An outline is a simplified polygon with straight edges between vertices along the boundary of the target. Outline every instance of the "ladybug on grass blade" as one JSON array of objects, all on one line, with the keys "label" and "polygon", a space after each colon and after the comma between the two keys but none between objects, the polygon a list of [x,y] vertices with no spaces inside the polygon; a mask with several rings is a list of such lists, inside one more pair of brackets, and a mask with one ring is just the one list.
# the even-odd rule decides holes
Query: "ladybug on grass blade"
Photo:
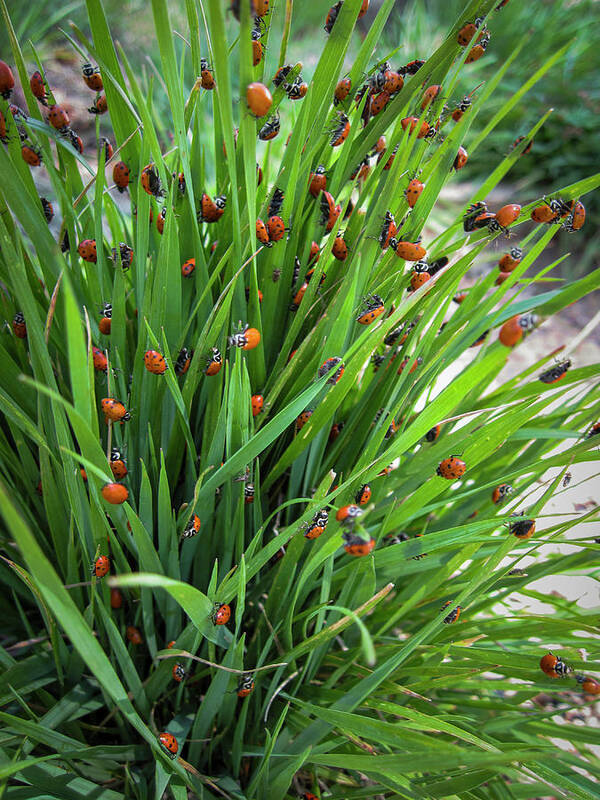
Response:
[{"label": "ladybug on grass blade", "polygon": [[89,63],[85,63],[82,67],[82,73],[83,79],[88,88],[95,92],[99,92],[103,90],[103,82],[100,73],[99,68]]},{"label": "ladybug on grass blade", "polygon": [[157,170],[154,164],[150,163],[143,168],[140,177],[140,183],[145,192],[151,196],[158,197],[163,196],[164,192],[162,189],[160,178]]},{"label": "ladybug on grass blade", "polygon": [[506,272],[512,272],[520,264],[523,254],[522,248],[514,247],[500,258],[498,265],[501,271]]},{"label": "ladybug on grass blade", "polygon": [[107,99],[105,94],[102,94],[98,97],[97,97],[92,106],[88,110],[89,113],[96,115],[100,115],[106,113],[108,109]]},{"label": "ladybug on grass blade", "polygon": [[363,513],[362,509],[357,504],[349,504],[351,505],[344,506],[339,509],[336,514],[336,520],[342,523],[343,525],[352,526],[355,522]]},{"label": "ladybug on grass blade", "polygon": [[271,215],[267,221],[267,226],[269,238],[271,243],[279,241],[283,239],[286,231],[285,224],[282,218],[277,215]]},{"label": "ladybug on grass blade", "polygon": [[407,261],[420,261],[424,259],[428,251],[417,241],[415,242],[402,241],[392,238],[389,243],[390,247],[394,250],[397,256]]},{"label": "ladybug on grass blade", "polygon": [[257,395],[252,395],[251,400],[251,405],[252,413],[253,417],[255,417],[262,412],[263,408],[264,400],[262,395],[256,394]]},{"label": "ladybug on grass blade", "polygon": [[585,208],[581,202],[577,201],[574,205],[572,211],[567,217],[562,226],[569,233],[575,232],[583,227],[586,215]]},{"label": "ladybug on grass blade", "polygon": [[492,493],[492,499],[493,503],[497,505],[502,502],[513,492],[513,488],[510,484],[506,483],[502,483],[495,488]]},{"label": "ladybug on grass blade", "polygon": [[180,350],[174,366],[175,374],[178,376],[182,376],[188,371],[194,351],[185,347]]},{"label": "ladybug on grass blade", "polygon": [[341,379],[344,371],[344,366],[340,357],[330,357],[320,367],[316,376],[320,378],[330,373],[331,374],[327,381],[327,384],[334,385]]},{"label": "ladybug on grass blade", "polygon": [[595,695],[600,694],[600,683],[593,678],[588,676],[581,675],[577,675],[576,678],[577,682],[580,684],[582,689],[585,693]]},{"label": "ladybug on grass blade", "polygon": [[179,683],[183,681],[187,676],[183,666],[179,663],[175,663],[172,669],[172,676],[175,681]]},{"label": "ladybug on grass blade", "polygon": [[122,480],[127,476],[128,472],[125,462],[122,457],[121,452],[117,449],[113,448],[111,451],[110,466],[112,473],[116,480]]},{"label": "ladybug on grass blade", "polygon": [[282,86],[286,81],[286,79],[289,74],[295,67],[291,64],[286,64],[279,68],[274,76],[272,81],[275,86],[278,87]]},{"label": "ladybug on grass blade", "polygon": [[545,674],[553,678],[564,677],[571,671],[567,664],[559,657],[555,656],[551,651],[540,659],[540,668]]},{"label": "ladybug on grass blade", "polygon": [[522,540],[526,540],[530,538],[534,535],[536,528],[535,520],[528,519],[524,520],[520,520],[509,523],[508,529],[510,534],[511,534]]},{"label": "ladybug on grass blade", "polygon": [[390,211],[386,211],[383,226],[380,234],[378,238],[378,242],[383,250],[387,249],[391,241],[395,236],[397,232],[397,228],[394,216]]},{"label": "ladybug on grass blade", "polygon": [[110,570],[110,560],[108,556],[99,556],[96,560],[92,565],[92,571],[93,575],[97,578],[101,578],[108,574]]},{"label": "ladybug on grass blade", "polygon": [[372,495],[371,487],[367,484],[363,484],[358,490],[355,496],[355,503],[360,506],[366,505],[369,501]]},{"label": "ladybug on grass blade", "polygon": [[120,261],[123,272],[124,272],[130,269],[132,263],[134,252],[132,248],[125,243],[121,242],[118,248],[112,248],[112,259],[116,267]]},{"label": "ladybug on grass blade", "polygon": [[165,373],[168,367],[164,356],[159,352],[155,350],[147,350],[144,355],[144,363],[147,370],[154,374],[161,375]]},{"label": "ladybug on grass blade", "polygon": [[453,168],[457,171],[465,167],[468,159],[468,153],[466,149],[461,145],[458,150],[457,154],[453,163]]},{"label": "ladybug on grass blade", "polygon": [[414,207],[424,188],[424,184],[420,181],[414,177],[409,183],[404,193],[408,204],[410,208],[414,208]]},{"label": "ladybug on grass blade", "polygon": [[129,493],[127,488],[122,484],[113,482],[105,484],[102,488],[101,493],[106,502],[116,505],[124,503],[128,499]]},{"label": "ladybug on grass blade", "polygon": [[315,539],[321,536],[324,532],[328,522],[328,512],[326,509],[322,509],[317,512],[313,518],[312,522],[306,525],[304,536],[308,539]]},{"label": "ladybug on grass blade", "polygon": [[[249,324],[247,324],[237,332],[228,338],[229,347],[237,347],[246,350],[250,350],[256,348],[260,342],[261,336],[259,331],[255,328],[249,327]],[[239,324],[241,327],[241,322]]]},{"label": "ladybug on grass blade", "polygon": [[326,33],[330,34],[337,19],[340,10],[343,4],[343,0],[339,0],[330,8],[325,21],[324,29]]},{"label": "ladybug on grass blade", "polygon": [[175,758],[177,754],[179,749],[177,741],[175,737],[171,733],[163,732],[158,735],[158,740],[161,746],[166,750],[168,754],[171,758]]},{"label": "ladybug on grass blade", "polygon": [[10,97],[15,84],[14,76],[11,69],[7,63],[3,61],[0,61],[0,94],[4,99],[8,100]]},{"label": "ladybug on grass blade", "polygon": [[332,254],[337,260],[342,261],[346,260],[348,253],[348,248],[346,243],[341,232],[338,232],[332,246]]},{"label": "ladybug on grass blade", "polygon": [[255,686],[255,682],[252,675],[248,674],[241,677],[237,687],[237,696],[240,698],[244,698],[248,696],[254,690]]},{"label": "ladybug on grass blade", "polygon": [[108,303],[105,303],[101,311],[102,316],[99,321],[98,325],[100,333],[104,335],[110,335],[111,331],[112,319],[112,304]]},{"label": "ladybug on grass blade", "polygon": [[47,94],[45,81],[41,73],[37,70],[30,76],[30,87],[33,94],[42,105],[47,106]]},{"label": "ladybug on grass blade", "polygon": [[200,73],[201,85],[203,89],[208,90],[213,90],[215,87],[215,80],[207,60],[201,57],[200,68]]},{"label": "ladybug on grass blade", "polygon": [[458,480],[466,471],[467,467],[465,462],[461,459],[454,455],[453,455],[441,461],[436,470],[438,476],[450,480]]},{"label": "ladybug on grass blade", "polygon": [[[459,619],[461,611],[461,606],[457,606],[448,613],[448,614],[443,620],[443,624],[453,624]],[[444,610],[450,606],[452,601],[448,600],[443,604],[442,610]]]},{"label": "ladybug on grass blade", "polygon": [[331,133],[330,141],[331,147],[337,147],[343,144],[346,140],[350,131],[350,125],[349,118],[344,113],[340,113],[336,123]]},{"label": "ladybug on grass blade", "polygon": [[92,349],[93,363],[95,371],[106,373],[108,368],[108,360],[105,354],[97,347],[93,346]]},{"label": "ladybug on grass blade", "polygon": [[208,376],[213,376],[217,374],[221,369],[222,365],[222,356],[217,347],[213,347],[205,369],[204,374]]},{"label": "ladybug on grass blade", "polygon": [[316,169],[314,173],[310,172],[309,186],[309,190],[312,196],[316,198],[320,192],[325,190],[327,184],[326,171],[324,165],[319,165]]},{"label": "ladybug on grass blade", "polygon": [[493,233],[499,231],[508,232],[508,226],[517,220],[521,211],[521,206],[517,204],[507,204],[500,209],[495,215],[494,219],[490,220],[488,224],[488,230]]},{"label": "ladybug on grass blade", "polygon": [[258,118],[262,118],[268,114],[273,102],[272,96],[268,88],[263,84],[259,82],[252,82],[247,86],[246,93],[246,100],[248,108],[252,115]]},{"label": "ladybug on grass blade", "polygon": [[565,359],[542,373],[538,376],[540,381],[546,384],[552,384],[557,382],[564,378],[569,368],[571,367],[572,363],[570,359]]},{"label": "ladybug on grass blade", "polygon": [[219,626],[227,624],[231,616],[231,609],[229,605],[224,603],[215,603],[211,615],[211,619],[214,625]]},{"label": "ladybug on grass blade", "polygon": [[438,424],[435,426],[426,433],[424,438],[431,443],[435,442],[439,436],[441,428],[441,424]]},{"label": "ladybug on grass blade", "polygon": [[119,193],[123,193],[128,187],[130,180],[130,168],[122,161],[118,161],[113,168],[113,180]]},{"label": "ladybug on grass blade", "polygon": [[107,421],[110,420],[114,422],[119,421],[129,421],[131,417],[129,413],[122,402],[115,398],[109,397],[101,399],[101,407]]},{"label": "ladybug on grass blade", "polygon": [[201,197],[201,205],[200,209],[197,213],[198,222],[216,223],[222,216],[226,207],[227,199],[225,195],[218,195],[213,202],[212,198],[204,192]]},{"label": "ladybug on grass blade", "polygon": [[367,299],[365,308],[360,312],[356,319],[357,322],[362,325],[368,325],[375,321],[380,316],[384,313],[385,309],[383,301],[381,297],[377,295],[372,295]]},{"label": "ladybug on grass blade", "polygon": [[370,538],[368,541],[351,533],[345,532],[342,536],[344,543],[344,550],[350,555],[356,557],[363,557],[369,555],[374,550],[376,543],[374,538]]},{"label": "ladybug on grass blade", "polygon": [[258,138],[262,141],[268,141],[273,139],[280,133],[280,119],[278,114],[271,117],[260,129],[258,133]]},{"label": "ladybug on grass blade", "polygon": [[197,514],[193,513],[182,533],[182,538],[184,539],[191,538],[198,534],[201,526],[201,520]]}]

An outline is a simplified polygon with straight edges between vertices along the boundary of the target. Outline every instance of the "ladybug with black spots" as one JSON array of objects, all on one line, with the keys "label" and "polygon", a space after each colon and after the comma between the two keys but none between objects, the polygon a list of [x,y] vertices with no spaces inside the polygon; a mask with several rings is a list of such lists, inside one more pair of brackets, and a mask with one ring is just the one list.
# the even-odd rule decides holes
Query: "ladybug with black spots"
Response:
[{"label": "ladybug with black spots", "polygon": [[369,555],[374,550],[376,543],[374,537],[367,540],[346,531],[342,536],[344,543],[344,550],[350,555],[356,557],[363,557]]},{"label": "ladybug with black spots", "polygon": [[453,455],[441,461],[436,470],[438,476],[450,480],[457,480],[466,472],[467,466],[463,460],[454,455]]},{"label": "ladybug with black spots", "polygon": [[168,754],[171,758],[175,758],[177,754],[179,749],[178,745],[177,740],[171,733],[163,732],[158,735],[158,740],[161,746],[166,750]]},{"label": "ladybug with black spots", "polygon": [[85,83],[90,90],[97,92],[102,91],[104,87],[99,68],[89,63],[85,63],[82,67],[82,76]]},{"label": "ladybug with black spots", "polygon": [[367,299],[365,308],[360,312],[356,319],[357,322],[362,325],[368,325],[375,321],[380,316],[384,313],[385,309],[383,301],[381,297],[377,295],[372,295]]},{"label": "ladybug with black spots", "polygon": [[110,569],[110,560],[108,556],[99,556],[96,560],[92,565],[92,572],[95,577],[99,579],[103,577],[109,573]]},{"label": "ladybug with black spots", "polygon": [[536,524],[535,520],[528,519],[520,520],[509,523],[509,533],[522,540],[526,540],[530,538],[534,535],[536,528]]},{"label": "ladybug with black spots", "polygon": [[142,187],[146,193],[157,198],[163,196],[164,192],[162,188],[160,178],[157,170],[154,164],[150,163],[143,168],[140,177],[140,182]]},{"label": "ladybug with black spots", "polygon": [[363,484],[358,490],[355,496],[355,503],[360,506],[367,505],[372,496],[372,492],[371,488],[369,484]]},{"label": "ladybug with black spots", "polygon": [[211,619],[214,625],[219,626],[225,625],[230,620],[231,614],[231,609],[229,605],[224,603],[215,603],[211,615]]},{"label": "ladybug with black spots", "polygon": [[568,666],[560,657],[556,656],[551,652],[548,652],[540,661],[540,668],[545,674],[553,678],[564,677],[570,672],[570,668]]}]

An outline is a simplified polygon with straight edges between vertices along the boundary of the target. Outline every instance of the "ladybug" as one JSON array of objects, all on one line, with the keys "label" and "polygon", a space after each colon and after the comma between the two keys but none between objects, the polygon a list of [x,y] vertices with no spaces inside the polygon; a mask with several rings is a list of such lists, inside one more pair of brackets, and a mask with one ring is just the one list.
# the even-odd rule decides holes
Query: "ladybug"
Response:
[{"label": "ladybug", "polygon": [[414,208],[414,207],[424,188],[424,184],[420,181],[416,179],[412,179],[409,183],[404,193],[408,204],[410,208]]},{"label": "ladybug", "polygon": [[[525,141],[525,136],[519,136],[513,143],[511,147],[511,151],[518,147],[521,143]],[[533,144],[533,139],[526,144],[520,155],[526,155],[531,151]]]},{"label": "ladybug", "polygon": [[127,488],[122,484],[113,482],[105,484],[102,488],[101,491],[103,497],[108,503],[116,505],[122,504],[128,499],[129,493]]},{"label": "ladybug", "polygon": [[522,249],[518,247],[513,247],[509,252],[504,254],[500,259],[498,263],[500,270],[504,272],[511,272],[518,266],[521,261],[523,253]]},{"label": "ladybug", "polygon": [[197,514],[193,513],[182,533],[182,538],[184,539],[191,538],[198,534],[201,526],[201,520]]},{"label": "ladybug", "polygon": [[346,525],[353,525],[354,523],[363,513],[362,509],[357,504],[349,504],[351,505],[344,506],[339,509],[336,514],[336,520]]},{"label": "ladybug", "polygon": [[108,368],[108,360],[105,354],[97,347],[93,346],[92,348],[93,362],[94,369],[97,371],[106,373]]},{"label": "ladybug", "polygon": [[383,86],[383,90],[389,94],[393,95],[399,92],[403,88],[404,80],[402,76],[399,72],[389,69],[388,69],[383,72],[384,81]]},{"label": "ladybug", "polygon": [[268,247],[272,246],[267,228],[264,222],[259,218],[257,218],[256,223],[256,236],[258,241],[262,244]]},{"label": "ladybug", "polygon": [[263,55],[263,46],[260,40],[262,36],[262,32],[259,27],[255,27],[251,34],[251,39],[253,55],[253,66],[257,66],[261,62]]},{"label": "ladybug", "polygon": [[418,241],[413,243],[405,241],[398,241],[394,238],[392,238],[389,243],[391,248],[395,251],[397,256],[408,261],[420,261],[425,258],[427,251]]},{"label": "ladybug", "polygon": [[344,549],[350,555],[356,557],[361,557],[369,555],[374,550],[376,543],[374,537],[367,541],[362,538],[349,533],[343,533]]},{"label": "ladybug", "polygon": [[30,81],[30,87],[33,94],[42,105],[47,106],[47,98],[46,85],[43,76],[39,71],[35,71],[31,76]]},{"label": "ladybug", "polygon": [[164,356],[159,352],[155,350],[147,350],[144,355],[144,363],[147,370],[154,374],[161,375],[165,373],[168,367]]},{"label": "ladybug", "polygon": [[582,689],[585,693],[595,695],[600,694],[600,684],[594,678],[582,675],[577,675],[576,678],[577,682],[580,684]]},{"label": "ladybug", "polygon": [[126,465],[119,450],[112,448],[110,460],[110,468],[116,480],[122,480],[128,473]]},{"label": "ladybug", "polygon": [[213,90],[215,87],[215,82],[214,77],[210,68],[207,60],[201,57],[200,66],[200,79],[202,88],[206,90]]},{"label": "ladybug", "polygon": [[131,417],[129,413],[126,409],[123,403],[115,398],[108,397],[101,400],[101,407],[107,421],[110,420],[114,422],[119,421],[129,421]]},{"label": "ladybug", "polygon": [[161,746],[167,751],[171,758],[173,758],[177,755],[179,747],[176,739],[171,733],[163,732],[158,735],[158,740]]},{"label": "ladybug", "polygon": [[82,67],[82,72],[83,80],[90,89],[96,92],[99,92],[103,90],[103,82],[100,73],[99,68],[89,63],[85,63]]},{"label": "ladybug", "polygon": [[574,205],[572,210],[562,227],[569,232],[574,232],[582,228],[584,224],[586,215],[585,208],[581,202],[577,201]]},{"label": "ladybug", "polygon": [[469,295],[465,292],[458,292],[453,298],[453,302],[454,302],[458,305],[462,304],[467,297]]},{"label": "ladybug", "polygon": [[453,455],[443,460],[438,466],[436,471],[439,476],[451,480],[455,480],[461,477],[465,472],[467,467],[464,461]]},{"label": "ladybug", "polygon": [[566,663],[550,652],[541,658],[540,663],[540,669],[547,675],[554,678],[565,677],[570,670]]},{"label": "ladybug", "polygon": [[[443,624],[453,624],[459,619],[461,611],[461,606],[457,606],[451,610],[449,614],[443,619]],[[444,610],[451,604],[450,600],[444,603],[442,610]]]},{"label": "ladybug", "polygon": [[496,232],[500,230],[507,231],[508,226],[517,220],[521,211],[521,206],[517,204],[508,204],[504,206],[496,213],[495,218],[488,223],[488,228],[490,232]]},{"label": "ladybug", "polygon": [[571,359],[566,359],[550,368],[539,375],[539,380],[546,384],[552,384],[557,382],[563,378],[572,364]]},{"label": "ladybug", "polygon": [[275,242],[280,241],[284,237],[286,229],[283,220],[278,215],[273,215],[268,218],[267,223],[268,234],[271,242]]},{"label": "ladybug", "polygon": [[415,59],[404,66],[398,69],[398,73],[402,76],[407,75],[413,75],[425,64],[425,60]]},{"label": "ladybug", "polygon": [[333,374],[327,379],[327,384],[334,385],[341,379],[344,371],[344,366],[340,357],[330,357],[320,367],[317,374],[318,379],[326,375],[331,372]]},{"label": "ladybug", "polygon": [[[401,126],[403,130],[409,129],[411,135],[415,130],[420,120],[416,117],[406,117],[401,120]],[[430,126],[425,120],[421,124],[419,131],[417,135],[417,139],[423,138],[430,132]]]},{"label": "ladybug", "polygon": [[[390,170],[393,164],[398,149],[397,145],[393,150],[391,155],[390,155],[383,168],[386,171]],[[378,158],[378,164],[380,160],[381,161],[385,154],[385,151],[382,151]]]},{"label": "ladybug", "polygon": [[586,434],[586,439],[588,439],[600,434],[600,422],[595,422],[591,427]]},{"label": "ladybug", "polygon": [[559,215],[559,210],[556,204],[556,201],[546,201],[541,205],[533,209],[530,216],[533,221],[537,223],[551,223],[556,221]]},{"label": "ladybug", "polygon": [[328,440],[331,443],[335,441],[341,432],[344,426],[343,421],[338,423],[334,423],[331,428],[329,435]]},{"label": "ladybug", "polygon": [[[325,31],[330,34],[337,19],[340,10],[343,4],[343,0],[338,0],[329,10],[324,27]],[[14,80],[13,83],[14,86]]]},{"label": "ladybug", "polygon": [[534,313],[527,313],[529,314],[517,315],[506,321],[500,329],[499,335],[499,339],[502,344],[509,347],[513,347],[520,341],[523,336],[534,330],[539,320],[538,315]]},{"label": "ladybug", "polygon": [[370,112],[371,116],[377,116],[386,106],[391,99],[391,95],[387,91],[382,91],[376,96],[372,99],[370,106]]},{"label": "ladybug", "polygon": [[304,281],[294,296],[293,300],[289,307],[289,311],[295,312],[297,311],[308,288],[308,282]]},{"label": "ladybug", "polygon": [[78,245],[78,253],[83,260],[90,263],[96,263],[97,259],[97,253],[96,240],[92,239],[83,239]]},{"label": "ladybug", "polygon": [[255,395],[252,395],[251,400],[252,415],[255,417],[263,410],[263,396],[259,394]]},{"label": "ladybug", "polygon": [[183,681],[187,676],[183,666],[179,663],[175,663],[172,669],[172,676],[175,681],[179,683]]},{"label": "ladybug", "polygon": [[321,195],[320,206],[321,213],[320,224],[325,225],[325,230],[327,234],[332,230],[341,212],[341,205],[336,205],[333,196],[328,191],[323,190]]},{"label": "ladybug", "polygon": [[110,591],[110,604],[112,609],[116,610],[122,607],[123,601],[123,596],[120,590],[113,587]]},{"label": "ladybug", "polygon": [[299,75],[291,85],[287,84],[283,85],[287,95],[291,101],[301,99],[306,96],[308,89],[308,84],[302,80],[302,79]]},{"label": "ladybug", "polygon": [[411,274],[410,282],[410,286],[413,291],[415,291],[429,281],[432,276],[426,267],[428,266],[426,262],[418,262]]},{"label": "ladybug", "polygon": [[332,147],[337,147],[344,143],[349,135],[350,129],[350,124],[349,119],[346,114],[340,113],[331,134],[330,143]]},{"label": "ladybug", "polygon": [[485,341],[489,334],[489,329],[488,329],[481,334],[470,346],[470,347],[474,347],[479,346]]},{"label": "ladybug", "polygon": [[255,117],[260,118],[267,115],[272,105],[273,100],[269,89],[263,84],[259,82],[252,82],[247,86],[246,93],[246,100],[249,110]]},{"label": "ladybug", "polygon": [[1,111],[0,112],[0,141],[5,144],[8,142],[6,127],[6,121]]},{"label": "ladybug", "polygon": [[275,216],[279,214],[282,208],[284,200],[284,192],[277,187],[275,187],[273,193],[268,209],[268,217]]},{"label": "ladybug", "polygon": [[461,169],[466,165],[468,158],[468,153],[466,149],[461,145],[458,150],[458,152],[453,163],[453,168],[457,171]]},{"label": "ladybug", "polygon": [[274,76],[272,81],[275,86],[278,87],[285,83],[287,77],[294,67],[290,64],[286,64],[279,68]]},{"label": "ladybug", "polygon": [[96,560],[92,565],[92,571],[93,575],[97,578],[101,578],[108,574],[110,570],[110,560],[108,556],[99,556]]},{"label": "ladybug", "polygon": [[105,303],[102,309],[102,316],[98,324],[99,330],[101,334],[108,335],[111,333],[112,311],[112,305],[109,303]]},{"label": "ladybug", "polygon": [[122,160],[114,164],[112,176],[115,184],[119,193],[123,193],[128,187],[130,180],[130,169]]},{"label": "ladybug", "polygon": [[295,428],[296,432],[300,431],[309,420],[313,412],[312,410],[306,408],[297,418],[295,424]]},{"label": "ladybug", "polygon": [[92,106],[87,111],[92,114],[99,115],[104,114],[108,109],[106,94],[102,94],[98,97],[97,97]]},{"label": "ladybug", "polygon": [[385,309],[383,301],[381,297],[377,295],[372,295],[367,300],[365,308],[360,312],[356,319],[357,322],[362,325],[369,325],[384,313]]},{"label": "ladybug", "polygon": [[246,697],[254,690],[255,682],[252,675],[243,675],[240,680],[237,687],[237,697],[242,698]]},{"label": "ladybug", "polygon": [[54,216],[54,212],[52,204],[44,197],[40,197],[40,201],[45,218],[48,223],[50,223]]},{"label": "ladybug", "polygon": [[261,141],[268,141],[273,139],[280,133],[280,119],[278,114],[271,117],[260,129],[258,133],[258,136]]},{"label": "ladybug", "polygon": [[352,88],[352,80],[348,77],[339,81],[334,92],[334,105],[337,105],[345,100],[348,96]]},{"label": "ladybug", "polygon": [[213,348],[206,367],[203,373],[208,376],[213,376],[217,374],[220,370],[222,366],[222,356],[219,350],[215,346]]},{"label": "ladybug", "polygon": [[507,498],[509,494],[513,492],[513,488],[510,484],[506,483],[502,483],[493,490],[492,495],[492,499],[493,503],[497,505],[502,502]]},{"label": "ladybug", "polygon": [[157,217],[156,224],[157,229],[159,234],[162,235],[164,231],[165,219],[166,221],[167,208],[163,207]]},{"label": "ladybug", "polygon": [[0,94],[4,99],[8,100],[10,97],[15,84],[14,76],[11,69],[7,63],[3,61],[0,61]]},{"label": "ladybug", "polygon": [[[457,36],[458,43],[463,47],[469,44],[477,32],[483,22],[482,18],[478,18],[473,22],[467,22],[460,30]],[[480,34],[479,38],[483,37],[483,30]]]},{"label": "ladybug", "polygon": [[261,336],[259,331],[254,328],[250,328],[247,323],[242,329],[228,338],[229,347],[237,347],[246,350],[250,350],[256,348],[260,342]]},{"label": "ladybug", "polygon": [[157,170],[154,164],[150,163],[143,168],[141,173],[140,180],[141,185],[145,192],[150,195],[156,197],[161,197],[164,193],[162,189],[160,178]]},{"label": "ladybug", "polygon": [[421,104],[421,109],[424,110],[432,103],[441,91],[441,85],[431,85],[425,90]]},{"label": "ladybug", "polygon": [[432,443],[436,441],[439,436],[441,428],[441,424],[437,424],[425,434],[425,440]]},{"label": "ladybug", "polygon": [[100,144],[99,153],[101,153],[103,148],[105,157],[105,162],[107,162],[112,158],[114,151],[112,145],[106,137],[102,137]]},{"label": "ladybug", "polygon": [[318,796],[310,792],[305,792],[303,796],[304,800],[319,800]]},{"label": "ladybug", "polygon": [[139,645],[143,643],[143,638],[138,628],[132,625],[128,625],[126,629],[126,636],[129,641],[134,645]]},{"label": "ladybug", "polygon": [[505,281],[510,277],[510,273],[508,273],[500,272],[498,276],[495,281],[495,285],[498,286],[502,285],[504,281]]},{"label": "ladybug", "polygon": [[185,347],[179,351],[174,367],[175,373],[178,376],[182,376],[188,371],[194,351]]},{"label": "ladybug", "polygon": [[510,533],[520,539],[526,540],[530,538],[534,535],[536,528],[535,520],[526,519],[528,520],[518,520],[509,524],[509,533]]},{"label": "ladybug", "polygon": [[218,221],[223,215],[226,205],[227,199],[225,195],[218,195],[213,202],[212,198],[204,192],[201,197],[201,207],[197,214],[198,221],[201,222],[213,223]]},{"label": "ladybug", "polygon": [[[250,287],[246,287],[245,290],[246,301],[249,302],[250,300]],[[257,292],[259,303],[262,303],[263,299],[263,295],[262,291],[258,288]]]},{"label": "ladybug", "polygon": [[488,211],[486,203],[482,201],[470,204],[463,216],[463,230],[467,233],[483,226],[482,218]]},{"label": "ladybug", "polygon": [[366,505],[369,501],[371,497],[372,493],[371,488],[368,484],[363,484],[358,490],[355,496],[355,503],[360,506]]},{"label": "ladybug", "polygon": [[79,135],[73,130],[69,128],[65,133],[68,135],[71,144],[74,149],[82,155],[84,148],[83,141]]},{"label": "ladybug", "polygon": [[451,116],[454,122],[459,122],[462,118],[465,112],[471,107],[472,103],[470,96],[465,96],[457,105],[453,112]]},{"label": "ladybug", "polygon": [[123,272],[127,271],[131,266],[134,252],[133,249],[121,241],[118,248],[112,248],[112,259],[116,267],[120,262]]},{"label": "ladybug", "polygon": [[[259,3],[264,7],[265,3],[268,9],[268,0],[249,0],[249,10],[251,16],[257,16],[258,12],[257,8]],[[240,0],[232,0],[229,10],[233,13],[235,17],[238,22],[240,21]]]},{"label": "ladybug", "polygon": [[489,33],[480,38],[478,41],[471,49],[465,60],[466,64],[472,63],[480,59],[485,53],[490,40]]},{"label": "ladybug", "polygon": [[320,192],[326,189],[327,180],[325,167],[323,165],[319,165],[316,169],[314,173],[310,172],[309,185],[309,190],[312,196],[316,198]]},{"label": "ladybug", "polygon": [[390,211],[386,211],[384,222],[381,232],[378,238],[378,242],[383,250],[387,249],[392,238],[394,238],[397,232],[397,228],[394,216]]},{"label": "ladybug", "polygon": [[311,523],[307,525],[304,535],[306,539],[315,539],[321,536],[324,532],[328,522],[328,512],[326,509],[322,509],[316,513]]},{"label": "ladybug", "polygon": [[343,261],[347,258],[348,252],[347,244],[346,243],[341,232],[338,232],[333,244],[332,249],[332,253],[334,257],[338,260]]},{"label": "ladybug", "polygon": [[375,146],[371,152],[371,155],[378,155],[383,153],[386,149],[386,137],[383,135],[379,137],[379,138]]},{"label": "ladybug", "polygon": [[42,154],[40,149],[32,145],[26,143],[22,145],[21,152],[22,157],[25,162],[32,167],[39,166],[42,164]]},{"label": "ladybug", "polygon": [[195,258],[192,257],[183,263],[181,269],[182,276],[186,278],[191,277],[195,269],[196,264],[195,263]]},{"label": "ladybug", "polygon": [[317,263],[320,257],[320,249],[318,243],[313,240],[311,246],[309,253],[308,263],[310,264],[312,262]]},{"label": "ladybug", "polygon": [[229,605],[224,603],[215,603],[211,617],[213,624],[218,626],[227,624],[231,616],[231,609]]}]

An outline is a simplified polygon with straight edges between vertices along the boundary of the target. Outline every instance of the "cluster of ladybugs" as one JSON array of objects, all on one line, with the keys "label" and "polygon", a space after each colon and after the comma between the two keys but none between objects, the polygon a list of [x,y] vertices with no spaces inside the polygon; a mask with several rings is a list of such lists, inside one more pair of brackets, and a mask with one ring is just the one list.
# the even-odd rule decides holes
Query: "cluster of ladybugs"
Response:
[{"label": "cluster of ladybugs", "polygon": [[[555,655],[551,651],[540,659],[540,667],[543,672],[550,677],[555,678],[566,677],[573,670],[560,657]],[[596,695],[600,694],[600,683],[592,677],[579,674],[575,676],[577,682],[585,693],[592,695]]]},{"label": "cluster of ladybugs", "polygon": [[[84,148],[82,139],[70,125],[70,117],[65,107],[50,101],[51,96],[46,79],[40,70],[35,70],[30,77],[30,86],[32,93],[41,105],[48,108],[47,122],[81,154]],[[85,83],[96,95],[95,101],[88,111],[94,114],[104,114],[108,108],[105,94],[102,93],[103,82],[98,68],[89,63],[85,63],[82,68],[82,76]],[[17,126],[22,145],[21,150],[22,157],[28,165],[34,167],[42,165],[42,151],[29,140],[25,130]],[[5,99],[9,99],[15,86],[14,74],[8,64],[0,60],[0,93]],[[7,122],[0,111],[0,140],[7,141]],[[26,119],[26,115],[18,106],[11,104],[9,108],[14,119]],[[113,155],[113,148],[108,140],[102,139],[102,145],[105,149],[107,160]]]}]

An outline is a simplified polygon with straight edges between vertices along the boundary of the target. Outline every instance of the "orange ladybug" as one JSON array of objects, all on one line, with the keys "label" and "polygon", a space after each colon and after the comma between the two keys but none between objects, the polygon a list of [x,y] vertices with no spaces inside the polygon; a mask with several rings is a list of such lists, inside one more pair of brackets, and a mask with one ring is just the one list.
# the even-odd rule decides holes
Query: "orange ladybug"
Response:
[{"label": "orange ladybug", "polygon": [[263,396],[259,394],[255,395],[252,395],[251,400],[252,415],[255,417],[263,410],[263,402],[264,404]]},{"label": "orange ladybug", "polygon": [[224,603],[215,603],[211,617],[213,624],[219,626],[227,624],[231,616],[231,609],[229,605]]},{"label": "orange ladybug", "polygon": [[368,325],[375,321],[380,316],[384,313],[385,309],[383,301],[381,297],[377,295],[372,295],[367,299],[366,306],[359,314],[356,318],[357,322],[362,325]]},{"label": "orange ladybug", "polygon": [[404,193],[408,204],[410,208],[414,208],[414,207],[424,188],[424,184],[416,178],[410,181]]},{"label": "orange ladybug", "polygon": [[143,643],[143,638],[138,628],[132,625],[128,625],[126,629],[126,636],[129,641],[134,645],[139,645]]},{"label": "orange ladybug", "polygon": [[128,499],[129,493],[127,488],[123,485],[119,483],[106,483],[101,490],[102,495],[106,502],[116,505],[122,504]]},{"label": "orange ladybug", "polygon": [[376,543],[374,537],[367,541],[360,537],[349,533],[343,533],[344,549],[350,555],[356,557],[363,557],[369,555],[374,550]]},{"label": "orange ladybug", "polygon": [[147,350],[144,355],[144,363],[147,370],[154,374],[161,375],[165,373],[168,367],[164,356],[156,350]]},{"label": "orange ladybug", "polygon": [[254,328],[250,328],[247,323],[242,329],[228,338],[229,347],[237,347],[246,350],[250,350],[256,348],[260,342],[261,336],[259,331]]}]

